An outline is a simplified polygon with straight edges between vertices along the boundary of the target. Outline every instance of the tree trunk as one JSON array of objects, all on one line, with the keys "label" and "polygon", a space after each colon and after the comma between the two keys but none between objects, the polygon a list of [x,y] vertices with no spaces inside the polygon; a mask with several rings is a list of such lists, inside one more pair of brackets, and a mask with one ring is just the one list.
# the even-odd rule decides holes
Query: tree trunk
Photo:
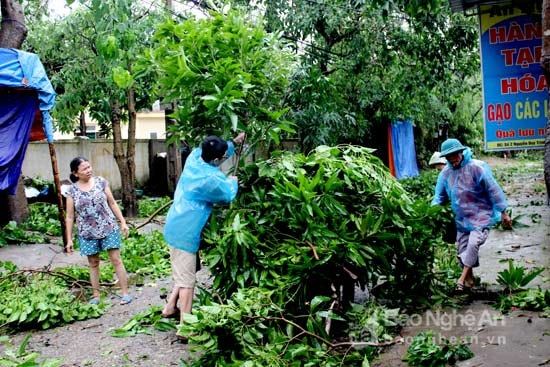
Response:
[{"label": "tree trunk", "polygon": [[[178,142],[174,141],[167,145],[167,158],[166,162],[167,178],[167,186],[168,192],[172,197],[175,192],[180,175],[182,171],[182,165],[181,154],[178,148]],[[176,124],[175,120],[169,116],[174,112],[175,103],[167,103],[164,107],[165,123],[165,131],[169,132],[171,126]],[[172,136],[167,133],[167,141]]]},{"label": "tree trunk", "polygon": [[[548,85],[550,85],[550,7],[550,0],[543,0],[542,19],[542,26],[543,32],[541,65]],[[546,134],[544,148],[544,174],[547,193],[547,199],[546,204],[550,207],[550,115],[547,119],[545,130]],[[549,90],[549,99],[545,102],[549,104],[550,96],[550,88]]]},{"label": "tree trunk", "polygon": [[138,217],[138,206],[135,188],[136,172],[135,165],[136,123],[135,92],[134,88],[130,88],[127,92],[127,107],[129,116],[128,135],[126,158],[126,162],[128,171],[128,178],[126,182],[122,182],[124,190],[123,191],[123,202],[127,210],[127,217]]},{"label": "tree trunk", "polygon": [[23,7],[19,0],[1,0],[0,7],[2,15],[2,19],[0,25],[0,48],[14,48],[19,49],[26,37],[27,33],[27,29],[25,25],[25,21]]},{"label": "tree trunk", "polygon": [[[134,130],[133,134],[134,138],[128,140],[128,152],[132,154],[132,159],[129,159],[124,153],[124,148],[121,131],[121,109],[118,101],[111,101],[111,117],[113,136],[113,145],[114,149],[113,154],[121,175],[121,184],[122,210],[125,217],[137,217],[137,201],[134,187],[135,173],[134,154],[135,156],[135,110],[134,113]],[[129,125],[129,136],[132,135]]]},{"label": "tree trunk", "polygon": [[28,218],[29,214],[28,203],[25,194],[23,180],[21,175],[19,181],[15,195],[9,195],[2,193],[0,196],[0,207],[5,208],[0,215],[0,225],[3,226],[10,221],[14,221],[19,224]]},{"label": "tree trunk", "polygon": [[[1,0],[0,7],[2,18],[0,25],[0,48],[14,48],[19,49],[26,37],[27,31],[22,4],[17,0]],[[23,180],[20,177],[17,190],[15,195],[9,195],[6,193],[0,193],[0,200],[2,207],[7,209],[2,214],[0,218],[0,225],[5,225],[8,221],[13,220],[19,223],[28,218],[29,213],[27,201],[24,190]]]}]

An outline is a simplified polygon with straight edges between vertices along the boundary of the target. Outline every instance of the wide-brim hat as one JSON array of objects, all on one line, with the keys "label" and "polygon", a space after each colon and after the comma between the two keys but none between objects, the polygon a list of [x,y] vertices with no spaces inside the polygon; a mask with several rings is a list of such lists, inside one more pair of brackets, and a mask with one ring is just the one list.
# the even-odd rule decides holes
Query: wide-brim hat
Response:
[{"label": "wide-brim hat", "polygon": [[451,154],[465,150],[467,147],[463,145],[462,144],[458,139],[447,139],[442,143],[441,148],[441,152],[440,156],[445,157]]},{"label": "wide-brim hat", "polygon": [[434,152],[429,161],[428,165],[430,166],[438,164],[446,164],[447,162],[447,161],[443,156],[442,158],[440,152]]}]

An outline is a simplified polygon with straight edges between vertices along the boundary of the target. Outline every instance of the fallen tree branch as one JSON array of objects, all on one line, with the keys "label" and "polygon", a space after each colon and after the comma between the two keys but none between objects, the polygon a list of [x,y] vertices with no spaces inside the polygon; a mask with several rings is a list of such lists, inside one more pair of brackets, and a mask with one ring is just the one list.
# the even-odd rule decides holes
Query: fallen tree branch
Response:
[{"label": "fallen tree branch", "polygon": [[155,216],[167,207],[173,203],[173,200],[169,200],[168,202],[163,205],[154,212],[142,223],[139,225],[134,227],[137,231],[140,227],[141,228],[147,224],[152,221]]}]

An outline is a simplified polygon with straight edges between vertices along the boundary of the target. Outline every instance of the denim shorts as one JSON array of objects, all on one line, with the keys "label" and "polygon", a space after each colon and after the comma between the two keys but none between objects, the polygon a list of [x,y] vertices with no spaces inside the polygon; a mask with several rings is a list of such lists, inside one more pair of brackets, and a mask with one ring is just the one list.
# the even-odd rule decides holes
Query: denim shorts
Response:
[{"label": "denim shorts", "polygon": [[119,249],[122,243],[121,238],[120,231],[117,229],[109,233],[106,237],[99,239],[86,239],[79,236],[78,237],[80,251],[80,255],[87,256],[98,254],[102,250]]}]

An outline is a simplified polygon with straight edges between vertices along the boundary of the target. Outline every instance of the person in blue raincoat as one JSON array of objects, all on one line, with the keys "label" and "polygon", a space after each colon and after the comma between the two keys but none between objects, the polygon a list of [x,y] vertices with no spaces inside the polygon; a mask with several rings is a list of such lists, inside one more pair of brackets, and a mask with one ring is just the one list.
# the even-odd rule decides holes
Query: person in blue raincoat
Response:
[{"label": "person in blue raincoat", "polygon": [[494,178],[490,168],[487,163],[473,158],[471,150],[456,139],[448,139],[441,144],[441,156],[447,158],[447,166],[439,173],[432,205],[443,205],[449,202],[454,213],[457,232],[456,240],[459,262],[462,269],[461,275],[457,281],[456,291],[461,292],[473,286],[474,282],[473,268],[479,266],[479,247],[485,243],[489,233],[489,229],[502,220],[505,227],[511,227],[511,218],[506,212],[507,202],[504,192]]},{"label": "person in blue raincoat", "polygon": [[[208,136],[202,143],[201,147],[193,150],[188,157],[176,188],[173,202],[168,212],[164,229],[164,236],[166,241],[170,246],[170,257],[174,286],[162,313],[162,317],[179,317],[181,324],[183,321],[183,314],[191,312],[194,293],[197,257],[201,238],[201,233],[211,214],[213,205],[217,203],[229,203],[235,198],[238,190],[237,176],[226,176],[219,166],[235,152],[234,144],[243,144],[245,133],[240,133],[231,141],[226,141],[216,136]],[[177,308],[178,298],[181,312]]]}]

